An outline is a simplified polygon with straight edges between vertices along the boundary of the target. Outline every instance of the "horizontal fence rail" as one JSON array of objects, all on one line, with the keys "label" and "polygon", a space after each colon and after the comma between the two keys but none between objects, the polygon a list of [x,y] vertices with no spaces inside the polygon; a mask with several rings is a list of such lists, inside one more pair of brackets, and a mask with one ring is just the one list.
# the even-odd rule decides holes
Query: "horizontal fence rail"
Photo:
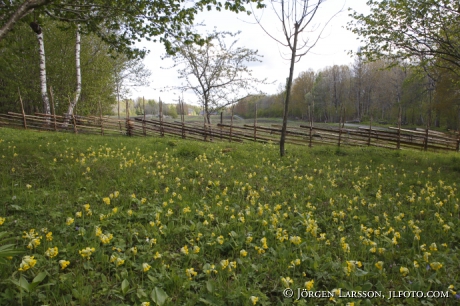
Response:
[{"label": "horizontal fence rail", "polygon": [[[38,113],[27,115],[19,113],[9,112],[5,114],[0,114],[0,126],[5,127],[85,134],[136,136],[170,136],[203,141],[227,141],[240,142],[249,141],[279,143],[281,132],[281,126],[275,124],[268,126],[254,124],[234,125],[221,122],[217,124],[191,123],[185,123],[182,116],[182,121],[166,122],[161,119],[146,119],[142,116],[122,119],[99,116],[49,115]],[[442,151],[460,151],[460,133],[450,134],[430,130],[418,129],[412,130],[393,127],[386,129],[362,126],[355,129],[345,128],[323,128],[317,127],[310,125],[289,126],[286,132],[286,143],[311,146],[320,144],[358,146],[372,146],[390,149],[412,149]]]}]

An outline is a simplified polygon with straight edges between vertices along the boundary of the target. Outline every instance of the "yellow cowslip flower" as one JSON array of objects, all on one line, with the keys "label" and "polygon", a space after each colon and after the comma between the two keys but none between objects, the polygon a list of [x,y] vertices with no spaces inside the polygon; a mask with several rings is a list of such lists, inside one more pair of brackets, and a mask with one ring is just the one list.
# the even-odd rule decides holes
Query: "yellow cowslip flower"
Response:
[{"label": "yellow cowslip flower", "polygon": [[74,220],[73,218],[69,217],[67,217],[66,221],[66,225],[71,226],[69,225],[73,224]]},{"label": "yellow cowslip flower", "polygon": [[436,271],[442,268],[444,266],[441,263],[437,262],[432,262],[431,264],[430,262],[430,267],[434,270]]},{"label": "yellow cowslip flower", "polygon": [[267,240],[266,236],[265,238],[264,236],[261,240],[262,245],[263,249],[268,249]]},{"label": "yellow cowslip flower", "polygon": [[183,208],[183,213],[186,214],[191,212],[191,208],[187,206],[188,207]]},{"label": "yellow cowslip flower", "polygon": [[147,272],[151,267],[148,263],[144,263],[142,264],[143,272]]},{"label": "yellow cowslip flower", "polygon": [[430,246],[430,248],[429,246],[430,251],[437,251],[438,250],[437,247],[436,243],[433,242]]},{"label": "yellow cowslip flower", "polygon": [[0,217],[0,226],[3,225],[6,219],[4,217]]},{"label": "yellow cowslip flower", "polygon": [[141,306],[150,306],[150,302],[143,302],[142,301]]},{"label": "yellow cowslip flower", "polygon": [[137,246],[136,248],[135,246],[130,249],[130,250],[134,256],[136,256],[138,251]]},{"label": "yellow cowslip flower", "polygon": [[225,260],[221,260],[220,264],[222,268],[222,270],[224,270],[228,267],[229,263],[229,260],[227,259]]},{"label": "yellow cowslip flower", "polygon": [[24,272],[28,270],[29,269],[34,267],[37,261],[34,258],[34,256],[24,256],[20,265],[20,266],[18,270],[22,272]]},{"label": "yellow cowslip flower", "polygon": [[85,211],[89,211],[90,209],[90,204],[84,204],[83,206],[85,210]]},{"label": "yellow cowslip flower", "polygon": [[82,212],[80,211],[75,213],[76,218],[78,218],[82,217]]},{"label": "yellow cowslip flower", "polygon": [[118,211],[118,207],[114,207],[112,210],[112,211],[115,215]]},{"label": "yellow cowslip flower", "polygon": [[114,194],[114,198],[117,198],[119,195],[119,191],[115,191]]},{"label": "yellow cowslip flower", "polygon": [[146,198],[142,198],[141,200],[141,204],[146,204],[144,203],[148,200]]},{"label": "yellow cowslip flower", "polygon": [[240,251],[240,256],[242,257],[246,257],[247,255],[247,251],[243,249],[243,250]]},{"label": "yellow cowslip flower", "polygon": [[106,205],[110,205],[111,201],[110,202],[110,197],[105,197],[104,196],[103,201]]},{"label": "yellow cowslip flower", "polygon": [[419,268],[419,266],[418,262],[414,260],[413,262],[414,268]]},{"label": "yellow cowslip flower", "polygon": [[224,242],[224,238],[221,234],[217,239],[217,241],[221,246]]},{"label": "yellow cowslip flower", "polygon": [[286,287],[284,288],[289,288],[292,283],[293,285],[293,280],[289,277],[281,277],[281,280],[282,284]]},{"label": "yellow cowslip flower", "polygon": [[43,238],[41,236],[40,237],[34,238],[31,240],[30,241],[27,247],[27,248],[32,249],[36,248],[39,244],[40,246],[41,240],[39,239]]},{"label": "yellow cowslip flower", "polygon": [[133,212],[130,208],[127,212],[128,216],[132,216]]},{"label": "yellow cowslip flower", "polygon": [[402,267],[401,265],[400,269],[400,273],[404,276],[405,276],[409,273],[409,269],[405,267]]},{"label": "yellow cowslip flower", "polygon": [[200,252],[200,247],[196,246],[194,246],[193,249],[193,253],[196,254]]},{"label": "yellow cowslip flower", "polygon": [[379,270],[382,270],[383,268],[383,263],[384,265],[383,261],[377,261],[379,262],[375,263],[375,267]]},{"label": "yellow cowslip flower", "polygon": [[429,256],[431,256],[431,253],[429,252],[424,252],[424,253],[423,257],[426,262],[430,261],[429,260]]},{"label": "yellow cowslip flower", "polygon": [[180,249],[180,252],[186,255],[190,254],[189,253],[189,251],[187,245],[186,245]]},{"label": "yellow cowslip flower", "polygon": [[246,244],[248,244],[252,242],[253,238],[252,236],[248,236],[246,239]]},{"label": "yellow cowslip flower", "polygon": [[102,233],[102,231],[100,227],[98,226],[96,226],[95,229],[95,234],[98,238]]},{"label": "yellow cowslip flower", "polygon": [[56,247],[52,248],[48,248],[48,249],[45,253],[46,256],[50,258],[52,258],[58,255],[58,248]]},{"label": "yellow cowslip flower", "polygon": [[91,247],[86,247],[86,248],[79,251],[79,253],[83,258],[87,258],[89,260],[92,254],[93,253],[95,252],[95,248],[94,247],[90,248]]},{"label": "yellow cowslip flower", "polygon": [[52,232],[48,232],[46,235],[46,240],[48,241],[52,241],[53,239]]},{"label": "yellow cowslip flower", "polygon": [[259,299],[258,297],[254,296],[250,296],[250,299],[252,303],[252,305],[256,305]]},{"label": "yellow cowslip flower", "polygon": [[131,196],[132,199],[136,199],[136,196],[134,192]]},{"label": "yellow cowslip flower", "polygon": [[115,261],[115,264],[117,267],[123,265],[125,261],[124,259],[117,257]]},{"label": "yellow cowslip flower", "polygon": [[191,279],[192,281],[192,277],[195,277],[197,274],[198,273],[194,271],[194,268],[189,268],[191,269],[186,269],[186,274],[190,281]]},{"label": "yellow cowslip flower", "polygon": [[158,259],[162,257],[160,253],[157,251],[153,257],[154,259]]},{"label": "yellow cowslip flower", "polygon": [[291,236],[289,240],[291,240],[289,241],[295,245],[299,245],[302,242],[301,237],[297,236]]},{"label": "yellow cowslip flower", "polygon": [[110,242],[113,238],[113,234],[109,234],[111,233],[107,234],[102,234],[99,236],[100,240],[103,244],[107,244],[110,243]]},{"label": "yellow cowslip flower", "polygon": [[63,270],[70,264],[70,261],[63,260],[59,260],[59,263],[62,271]]},{"label": "yellow cowslip flower", "polygon": [[28,184],[26,184],[26,188],[28,189],[32,188],[32,185]]},{"label": "yellow cowslip flower", "polygon": [[309,280],[311,281],[305,282],[305,287],[307,290],[311,290],[313,288],[314,284],[314,280]]}]

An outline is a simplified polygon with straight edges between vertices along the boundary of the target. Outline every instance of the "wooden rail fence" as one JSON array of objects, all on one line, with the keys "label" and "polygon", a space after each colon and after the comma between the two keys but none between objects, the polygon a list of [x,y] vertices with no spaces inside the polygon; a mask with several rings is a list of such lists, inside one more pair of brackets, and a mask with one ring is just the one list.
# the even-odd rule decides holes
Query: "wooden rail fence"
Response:
[{"label": "wooden rail fence", "polygon": [[[160,119],[146,119],[145,116],[121,119],[99,116],[62,116],[37,113],[31,115],[9,112],[5,114],[0,114],[0,126],[5,127],[86,134],[137,136],[161,136],[168,135],[176,137],[206,141],[229,141],[238,142],[249,141],[278,143],[281,132],[281,125],[266,126],[258,125],[256,119],[252,125],[234,125],[232,120],[229,124],[221,122],[214,125],[184,122],[184,116],[181,116],[181,121],[167,122]],[[296,127],[288,126],[286,142],[291,144],[312,146],[317,144],[363,146],[373,146],[391,149],[406,148],[423,150],[444,151],[460,151],[460,133],[450,134],[424,129],[409,130],[398,127],[391,127],[386,129],[362,126],[356,129],[346,128],[326,128],[314,127],[311,122],[310,125],[300,125]]]}]

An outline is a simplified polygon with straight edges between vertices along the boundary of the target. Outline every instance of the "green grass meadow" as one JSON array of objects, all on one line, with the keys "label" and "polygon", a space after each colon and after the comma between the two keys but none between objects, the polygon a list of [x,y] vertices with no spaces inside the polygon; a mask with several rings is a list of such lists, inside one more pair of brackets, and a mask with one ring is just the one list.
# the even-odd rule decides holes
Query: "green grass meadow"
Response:
[{"label": "green grass meadow", "polygon": [[[338,305],[458,305],[460,301],[460,214],[459,210],[460,154],[386,150],[377,148],[352,148],[287,146],[287,156],[280,158],[278,146],[272,144],[215,142],[209,143],[164,137],[139,138],[91,136],[0,128],[0,305]],[[390,291],[442,292],[444,297],[389,298]],[[306,292],[331,291],[335,296],[305,298]],[[293,289],[293,297],[285,298],[286,288]],[[370,292],[381,297],[362,297]]]}]

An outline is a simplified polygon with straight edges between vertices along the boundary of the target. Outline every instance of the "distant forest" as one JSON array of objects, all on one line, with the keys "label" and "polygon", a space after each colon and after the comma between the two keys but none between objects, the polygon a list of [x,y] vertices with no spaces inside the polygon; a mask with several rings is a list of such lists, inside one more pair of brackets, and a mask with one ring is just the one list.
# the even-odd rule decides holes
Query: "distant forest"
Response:
[{"label": "distant forest", "polygon": [[[372,118],[373,122],[387,124],[396,124],[400,113],[402,125],[413,125],[426,126],[429,120],[429,126],[460,130],[460,92],[453,79],[458,81],[458,76],[454,75],[447,70],[438,72],[437,82],[433,82],[424,72],[412,67],[405,68],[403,64],[389,68],[390,63],[381,60],[369,63],[362,58],[357,56],[351,65],[334,66],[325,68],[317,72],[310,70],[301,72],[295,80],[292,88],[289,118],[309,121],[311,116],[316,122],[340,122],[342,116],[342,121],[367,122]],[[247,97],[236,104],[234,108],[234,114],[247,118],[254,118],[257,104],[257,117],[282,117],[285,89],[280,87],[279,92],[273,95]]]}]

